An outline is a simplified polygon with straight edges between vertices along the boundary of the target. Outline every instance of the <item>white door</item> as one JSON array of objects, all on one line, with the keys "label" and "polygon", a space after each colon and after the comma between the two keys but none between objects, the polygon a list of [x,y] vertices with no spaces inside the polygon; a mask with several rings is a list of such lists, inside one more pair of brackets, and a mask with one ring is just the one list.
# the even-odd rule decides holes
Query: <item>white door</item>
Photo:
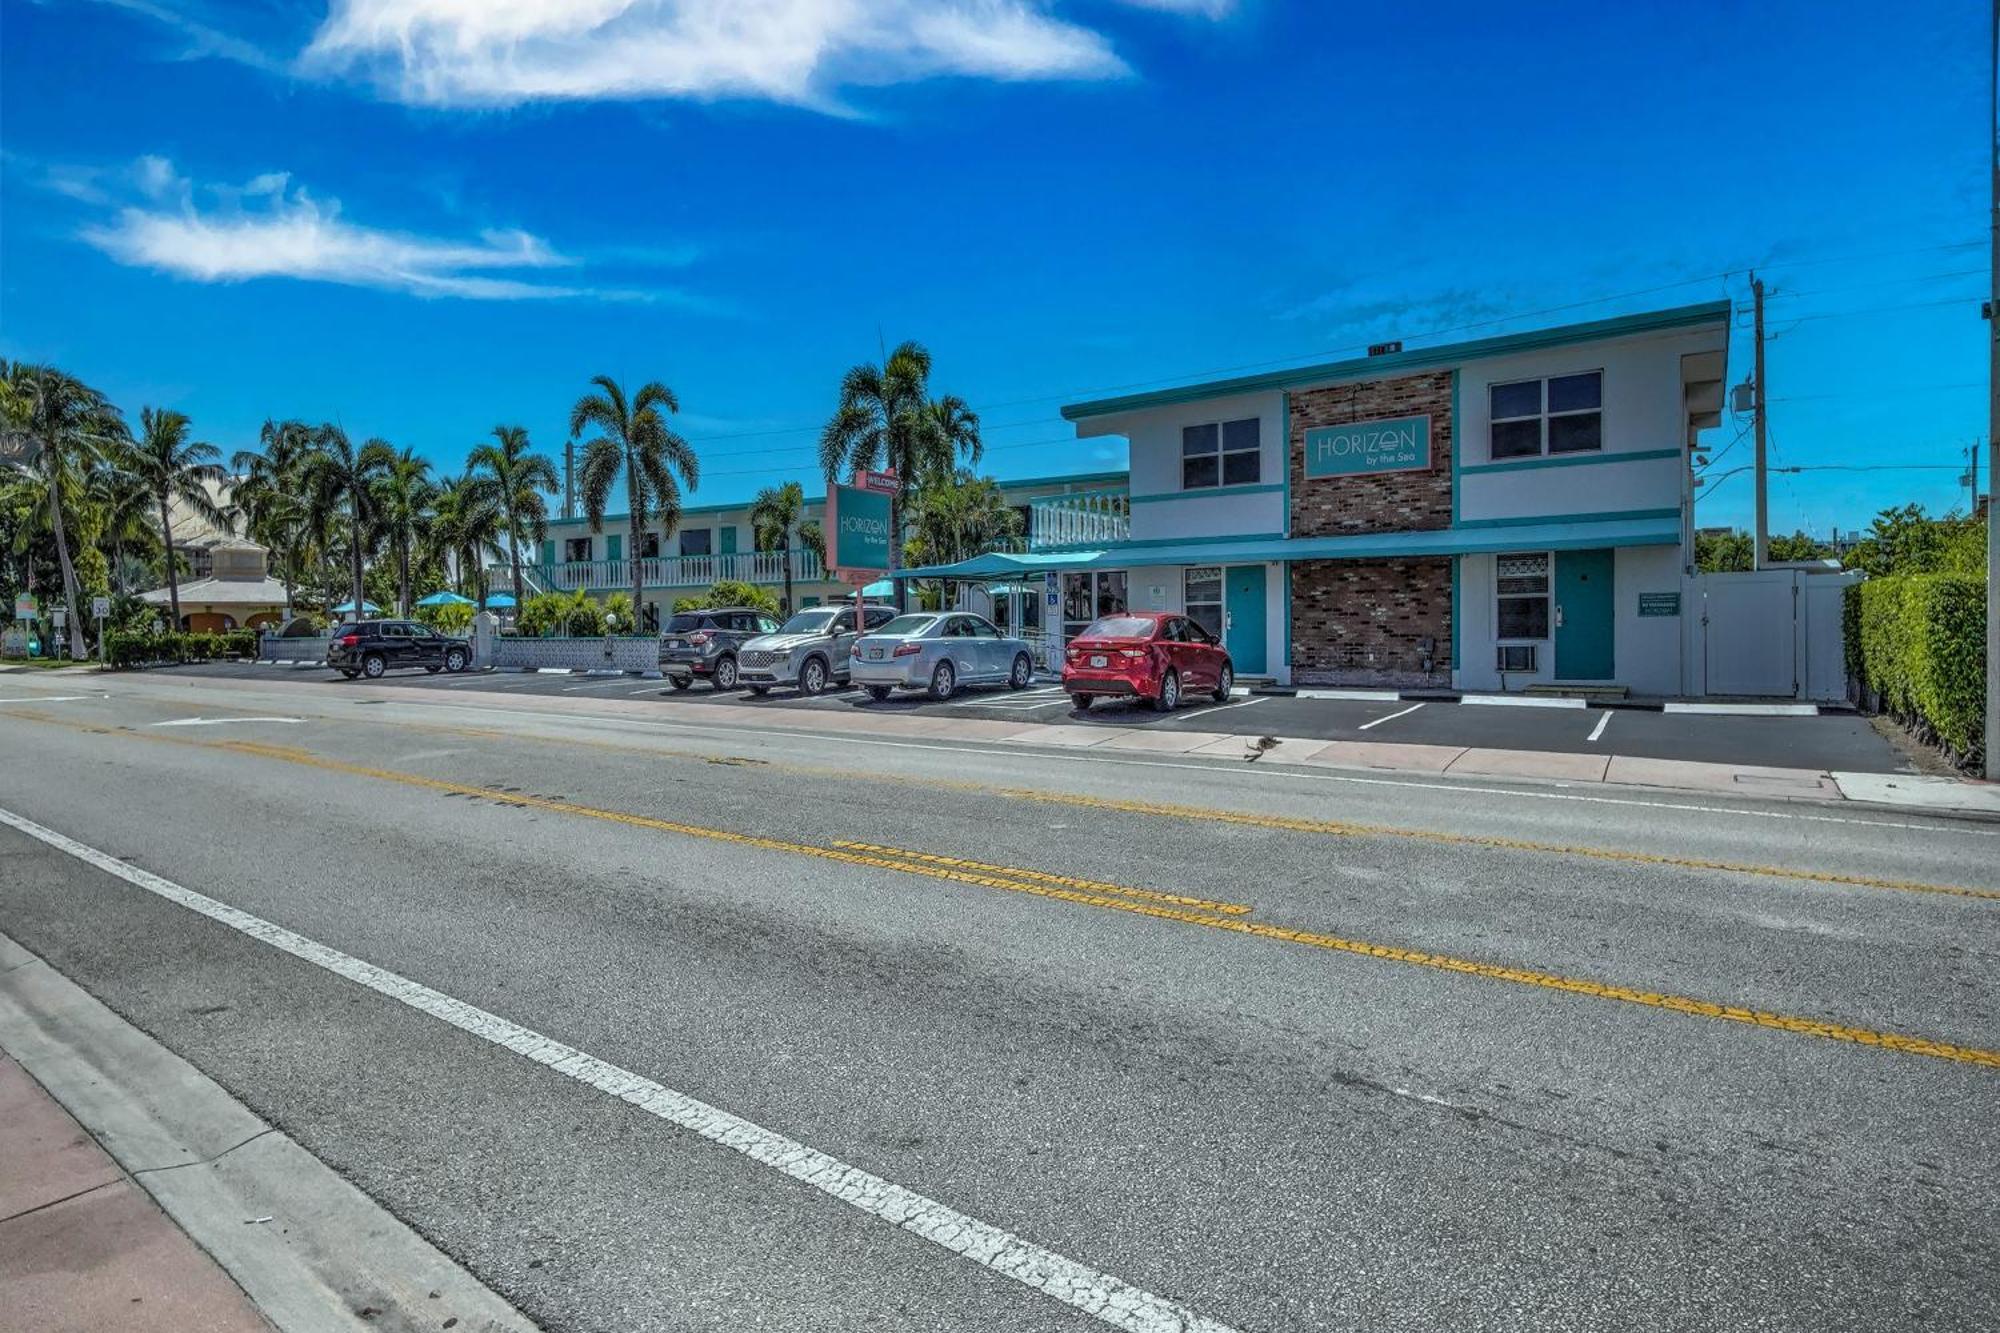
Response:
[{"label": "white door", "polygon": [[1702,575],[1693,582],[1701,596],[1700,614],[1707,695],[1793,698],[1798,694],[1797,649],[1798,586],[1801,575],[1787,570]]}]

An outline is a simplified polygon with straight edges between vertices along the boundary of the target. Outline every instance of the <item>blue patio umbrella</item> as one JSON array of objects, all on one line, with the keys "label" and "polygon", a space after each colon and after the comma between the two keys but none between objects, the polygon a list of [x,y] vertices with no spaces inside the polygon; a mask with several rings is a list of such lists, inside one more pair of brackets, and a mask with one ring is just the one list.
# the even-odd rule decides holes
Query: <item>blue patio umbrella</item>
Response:
[{"label": "blue patio umbrella", "polygon": [[422,607],[465,606],[475,605],[473,600],[447,590],[441,590],[418,601],[415,605]]},{"label": "blue patio umbrella", "polygon": [[486,603],[487,609],[512,609],[517,607],[517,602],[511,594],[497,593],[487,596]]},{"label": "blue patio umbrella", "polygon": [[892,580],[884,579],[865,586],[862,590],[862,596],[871,598],[892,596],[894,592],[894,584]]},{"label": "blue patio umbrella", "polygon": [[[340,614],[352,614],[356,608],[351,600],[333,608],[334,612]],[[378,605],[364,599],[362,609],[362,614],[379,614],[381,609]]]}]

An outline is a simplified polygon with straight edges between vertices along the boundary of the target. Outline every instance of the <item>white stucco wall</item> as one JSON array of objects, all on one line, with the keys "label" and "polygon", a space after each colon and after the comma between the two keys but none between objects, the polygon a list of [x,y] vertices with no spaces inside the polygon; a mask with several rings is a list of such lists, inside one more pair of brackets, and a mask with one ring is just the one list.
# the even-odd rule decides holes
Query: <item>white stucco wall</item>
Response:
[{"label": "white stucco wall", "polygon": [[[1682,621],[1680,617],[1641,617],[1638,613],[1639,593],[1675,593],[1683,585],[1676,547],[1621,547],[1614,552],[1613,587],[1614,682],[1627,687],[1636,696],[1675,696],[1682,693]],[[1495,555],[1467,555],[1460,561],[1460,666],[1454,678],[1459,689],[1489,691],[1503,688],[1496,666],[1496,628]],[[1540,643],[1536,673],[1509,673],[1506,684],[1509,691],[1556,680],[1553,629],[1550,638]]]},{"label": "white stucco wall", "polygon": [[[1209,400],[1087,420],[1078,424],[1079,436],[1124,435],[1130,446],[1131,537],[1136,541],[1286,532],[1283,487],[1286,463],[1282,393],[1272,391]],[[1186,491],[1182,488],[1181,433],[1184,426],[1252,418],[1260,421],[1260,476],[1256,489],[1208,488]]]}]

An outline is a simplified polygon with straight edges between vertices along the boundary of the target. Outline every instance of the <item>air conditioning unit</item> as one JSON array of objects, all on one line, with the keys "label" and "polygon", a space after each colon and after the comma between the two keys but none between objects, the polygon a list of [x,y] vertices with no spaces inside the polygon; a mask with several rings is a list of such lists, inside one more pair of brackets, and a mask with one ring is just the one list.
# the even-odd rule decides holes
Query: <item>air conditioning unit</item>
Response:
[{"label": "air conditioning unit", "polygon": [[1497,671],[1504,673],[1530,673],[1536,670],[1536,644],[1504,644],[1497,647]]}]

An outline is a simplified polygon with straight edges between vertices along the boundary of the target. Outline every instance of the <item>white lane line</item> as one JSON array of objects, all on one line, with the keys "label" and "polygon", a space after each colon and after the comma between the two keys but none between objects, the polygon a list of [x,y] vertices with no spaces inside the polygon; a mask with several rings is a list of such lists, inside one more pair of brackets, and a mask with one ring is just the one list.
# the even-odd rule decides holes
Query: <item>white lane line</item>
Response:
[{"label": "white lane line", "polygon": [[562,692],[574,692],[587,689],[603,688],[610,686],[623,686],[630,682],[621,676],[619,677],[601,678],[576,685],[566,687],[562,687]]},{"label": "white lane line", "polygon": [[1202,710],[1200,715],[1204,717],[1220,712],[1266,702],[1274,696],[1252,696],[1233,700],[1220,704],[1209,703]]},{"label": "white lane line", "polygon": [[1605,731],[1611,718],[1611,709],[1603,711],[1595,726],[1586,740],[1593,743],[1598,741]]},{"label": "white lane line", "polygon": [[5,705],[31,703],[46,703],[76,701],[82,701],[101,696],[32,696],[17,698],[0,699],[0,705]]},{"label": "white lane line", "polygon": [[154,727],[183,727],[267,723],[296,725],[302,723],[303,719],[298,717],[270,716],[245,716],[243,717],[217,718],[197,717],[173,719],[149,724]]},{"label": "white lane line", "polygon": [[1512,695],[1468,695],[1461,696],[1460,703],[1466,705],[1501,706],[1582,709],[1588,706],[1583,698]]},{"label": "white lane line", "polygon": [[97,869],[488,1042],[507,1049],[655,1117],[699,1135],[878,1218],[1129,1333],[1237,1333],[1179,1303],[1134,1286],[780,1134],[491,1013],[134,866],[2,808],[0,821]]},{"label": "white lane line", "polygon": [[1418,710],[1425,705],[1420,702],[1399,711],[1360,725],[1357,729],[1363,731],[1370,729],[1397,718],[1406,716]]}]

